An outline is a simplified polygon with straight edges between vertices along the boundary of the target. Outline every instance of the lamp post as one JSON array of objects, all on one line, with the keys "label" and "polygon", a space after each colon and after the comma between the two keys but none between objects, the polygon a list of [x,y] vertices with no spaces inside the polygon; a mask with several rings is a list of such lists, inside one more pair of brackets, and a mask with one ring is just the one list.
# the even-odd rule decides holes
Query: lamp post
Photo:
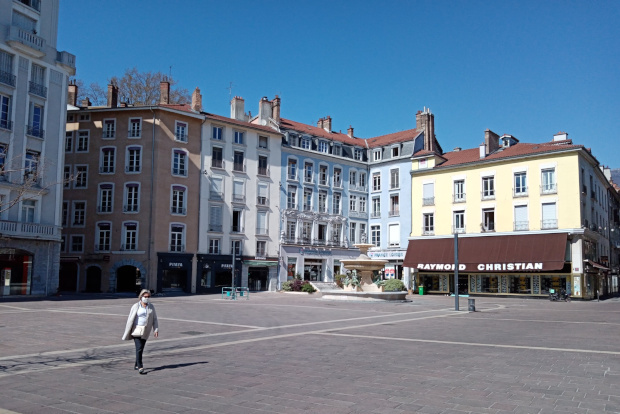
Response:
[{"label": "lamp post", "polygon": [[458,234],[459,233],[455,232],[454,237],[454,260],[455,264],[454,271],[454,280],[455,302],[455,311],[459,311],[459,304],[458,281],[458,272],[459,268],[458,253]]}]

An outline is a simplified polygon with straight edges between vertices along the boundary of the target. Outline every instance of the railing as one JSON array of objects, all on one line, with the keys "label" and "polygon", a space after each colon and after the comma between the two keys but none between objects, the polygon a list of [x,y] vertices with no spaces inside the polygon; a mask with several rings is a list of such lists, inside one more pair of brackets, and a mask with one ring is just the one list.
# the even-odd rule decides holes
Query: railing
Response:
[{"label": "railing", "polygon": [[343,183],[341,179],[334,179],[333,184],[335,188],[342,188]]},{"label": "railing", "polygon": [[434,197],[425,197],[427,198],[423,198],[423,202],[422,204],[423,206],[427,206],[434,205]]},{"label": "railing", "polygon": [[13,122],[9,120],[0,120],[0,128],[5,129],[10,131],[13,130]]},{"label": "railing", "polygon": [[245,165],[242,163],[235,162],[233,167],[233,171],[241,172],[245,172]]},{"label": "railing", "polygon": [[462,234],[466,232],[465,226],[452,226],[452,234]]},{"label": "railing", "polygon": [[245,195],[233,194],[232,198],[232,202],[237,203],[245,203],[246,198]]},{"label": "railing", "polygon": [[287,209],[298,210],[299,210],[299,208],[297,204],[291,203],[287,203]]},{"label": "railing", "polygon": [[44,140],[45,132],[41,127],[37,127],[30,125],[26,125],[26,134],[30,136],[36,137]]},{"label": "railing", "polygon": [[461,203],[466,202],[466,194],[464,193],[459,193],[457,194],[453,194],[453,203]]},{"label": "railing", "polygon": [[128,172],[140,172],[141,170],[141,166],[139,165],[129,165],[125,167],[125,171]]},{"label": "railing", "polygon": [[297,178],[297,174],[296,172],[294,173],[288,172],[287,175],[287,179],[290,180],[295,180],[296,182]]},{"label": "railing", "polygon": [[222,224],[209,224],[209,230],[207,231],[218,232],[222,232],[223,226]]},{"label": "railing", "polygon": [[334,207],[333,210],[333,214],[336,215],[340,215],[341,213],[341,208],[339,207]]},{"label": "railing", "polygon": [[102,133],[102,138],[106,139],[115,138],[115,130],[103,130]]},{"label": "railing", "polygon": [[558,227],[558,223],[557,219],[544,219],[542,220],[541,221],[541,229],[557,229]]},{"label": "railing", "polygon": [[170,247],[170,252],[184,252],[185,250],[185,246],[182,244],[171,244]]},{"label": "railing", "polygon": [[310,205],[303,205],[303,211],[312,211],[312,206]]},{"label": "railing", "polygon": [[268,234],[268,230],[267,228],[257,227],[256,230],[256,234],[259,235],[266,235]]},{"label": "railing", "polygon": [[320,178],[319,181],[319,185],[321,185],[326,186],[327,184],[327,180],[324,176],[324,178]]},{"label": "railing", "polygon": [[233,233],[242,233],[244,232],[244,228],[242,226],[238,225],[233,225],[231,231]]},{"label": "railing", "polygon": [[76,59],[75,55],[65,51],[58,51],[56,61],[65,66],[75,69],[75,65]]},{"label": "railing", "polygon": [[515,221],[514,224],[514,231],[525,231],[529,230],[529,221]]},{"label": "railing", "polygon": [[381,212],[379,211],[373,211],[370,216],[372,217],[370,218],[380,218],[381,216]]},{"label": "railing", "polygon": [[223,198],[223,194],[224,193],[212,190],[210,192],[210,199],[213,200],[222,200]]},{"label": "railing", "polygon": [[524,197],[528,196],[528,187],[515,187],[517,188],[513,188],[513,197]]},{"label": "railing", "polygon": [[126,212],[138,212],[138,205],[128,204],[130,205],[124,205],[123,207],[123,211]]},{"label": "railing", "polygon": [[34,49],[43,52],[45,48],[45,39],[36,35],[31,31],[25,30],[17,26],[11,26],[9,32],[9,41],[16,41]]},{"label": "railing", "polygon": [[40,0],[17,0],[21,3],[39,12],[40,12]]},{"label": "railing", "polygon": [[136,243],[130,243],[128,244],[121,244],[120,250],[123,251],[135,251],[137,248]]},{"label": "railing", "polygon": [[324,239],[316,239],[312,241],[312,244],[318,246],[325,246],[327,245],[327,241]]},{"label": "railing", "polygon": [[99,173],[114,173],[114,167],[112,166],[101,166],[99,169]]},{"label": "railing", "polygon": [[178,141],[183,142],[187,142],[188,140],[188,135],[185,133],[175,133],[175,139]]},{"label": "railing", "polygon": [[97,206],[97,212],[100,213],[111,213],[112,211],[112,206],[110,205],[101,205]]},{"label": "railing", "polygon": [[212,165],[210,165],[214,168],[224,168],[223,160],[219,159],[213,159],[212,157]]},{"label": "railing", "polygon": [[258,175],[267,176],[269,175],[269,169],[266,167],[258,167]]},{"label": "railing", "polygon": [[313,183],[313,177],[311,176],[304,176],[304,183]]},{"label": "railing", "polygon": [[494,191],[482,191],[481,194],[481,200],[486,200],[495,199],[495,195]]},{"label": "railing", "polygon": [[13,87],[15,86],[16,76],[9,72],[4,71],[0,71],[0,82]]},{"label": "railing", "polygon": [[544,185],[541,185],[540,188],[540,193],[541,195],[552,194],[557,194],[557,184],[548,184]]},{"label": "railing", "polygon": [[393,217],[398,216],[400,215],[399,210],[400,209],[396,209],[394,210],[390,210],[388,214],[389,214],[389,217]]},{"label": "railing", "polygon": [[257,205],[261,205],[264,206],[269,205],[269,202],[267,197],[261,196],[257,196]]},{"label": "railing", "polygon": [[423,228],[422,231],[422,235],[434,235],[434,228]]},{"label": "railing", "polygon": [[187,215],[186,214],[186,208],[180,207],[173,207],[175,206],[171,207],[171,214]]},{"label": "railing", "polygon": [[0,220],[0,232],[6,236],[17,236],[38,237],[43,236],[56,237],[60,237],[61,233],[61,228],[53,225],[46,225],[35,223],[25,223],[12,221]]},{"label": "railing", "polygon": [[47,87],[41,84],[31,81],[29,81],[29,93],[31,93],[39,96],[45,98],[47,97]]},{"label": "railing", "polygon": [[361,218],[368,218],[368,213],[366,212],[350,211],[349,213],[350,217]]}]

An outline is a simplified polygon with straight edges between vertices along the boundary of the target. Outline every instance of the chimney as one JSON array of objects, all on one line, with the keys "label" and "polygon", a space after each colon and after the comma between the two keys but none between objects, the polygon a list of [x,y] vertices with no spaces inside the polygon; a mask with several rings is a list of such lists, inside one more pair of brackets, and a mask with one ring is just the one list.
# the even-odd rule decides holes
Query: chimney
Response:
[{"label": "chimney", "polygon": [[556,134],[554,134],[553,142],[558,141],[568,140],[568,133],[564,132],[559,132]]},{"label": "chimney", "polygon": [[486,154],[486,147],[485,143],[481,143],[479,147],[479,155],[480,159],[481,159],[485,158]]},{"label": "chimney", "polygon": [[328,132],[332,132],[332,121],[331,116],[327,116],[324,120],[323,124],[323,128]]},{"label": "chimney", "polygon": [[117,107],[118,101],[118,88],[116,85],[110,84],[108,85],[107,102],[107,106],[111,108],[113,108]]},{"label": "chimney", "polygon": [[128,107],[128,106],[127,102],[125,102],[121,101],[120,103],[120,107],[123,108]]},{"label": "chimney", "polygon": [[324,118],[320,118],[317,122],[317,127],[319,128],[323,128]]},{"label": "chimney", "polygon": [[78,87],[75,83],[75,81],[71,81],[71,82],[68,86],[68,104],[72,105],[73,106],[77,106]]},{"label": "chimney", "polygon": [[200,112],[202,111],[202,96],[198,87],[197,86],[192,94],[192,98],[191,107],[193,111]]},{"label": "chimney", "polygon": [[272,102],[272,115],[275,121],[279,126],[280,123],[280,103],[281,105],[280,99],[278,95],[276,95]]},{"label": "chimney", "polygon": [[354,128],[350,125],[348,129],[347,130],[347,134],[350,138],[354,138]]},{"label": "chimney", "polygon": [[244,109],[244,99],[238,96],[235,96],[231,101],[231,118],[234,119],[243,121],[245,116]]},{"label": "chimney", "polygon": [[486,130],[485,131],[485,137],[486,155],[492,154],[492,153],[496,151],[500,148],[499,141],[499,135],[495,133],[488,129]]},{"label": "chimney", "polygon": [[85,97],[81,102],[81,107],[90,107],[92,105],[91,102],[88,97]]},{"label": "chimney", "polygon": [[416,129],[424,132],[424,149],[430,151],[436,151],[435,144],[434,121],[434,116],[428,108],[424,108],[424,111],[418,111],[416,115]]},{"label": "chimney", "polygon": [[160,83],[160,104],[169,104],[170,82],[169,84],[168,79],[165,75]]},{"label": "chimney", "polygon": [[259,103],[259,112],[258,117],[261,125],[268,125],[269,120],[272,116],[272,104],[267,97],[262,97]]},{"label": "chimney", "polygon": [[456,147],[452,150],[455,152],[458,152],[462,150],[462,148],[460,147]]}]

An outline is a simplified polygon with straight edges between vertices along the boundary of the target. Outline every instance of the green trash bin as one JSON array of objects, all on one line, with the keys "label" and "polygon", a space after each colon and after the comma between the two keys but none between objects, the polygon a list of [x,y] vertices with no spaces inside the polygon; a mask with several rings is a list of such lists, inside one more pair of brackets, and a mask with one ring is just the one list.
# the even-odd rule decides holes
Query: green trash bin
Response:
[{"label": "green trash bin", "polygon": [[425,290],[424,286],[419,286],[419,295],[423,295],[425,294]]}]

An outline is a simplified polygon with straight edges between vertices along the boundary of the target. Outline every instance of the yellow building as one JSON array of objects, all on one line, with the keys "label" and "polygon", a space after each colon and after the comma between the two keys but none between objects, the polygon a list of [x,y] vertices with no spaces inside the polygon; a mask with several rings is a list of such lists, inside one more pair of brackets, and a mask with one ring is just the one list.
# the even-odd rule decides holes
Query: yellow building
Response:
[{"label": "yellow building", "polygon": [[609,191],[611,187],[589,150],[580,145],[574,145],[565,133],[555,134],[553,141],[539,144],[521,143],[511,135],[500,136],[487,129],[484,142],[477,148],[441,153],[423,150],[415,154],[412,161],[412,228],[405,265],[415,269],[417,284],[432,293],[454,292],[454,235],[458,234],[459,267],[458,288],[460,293],[476,294],[545,296],[552,289],[569,291],[573,297],[593,298],[602,287],[607,270],[603,260],[609,253]]}]

